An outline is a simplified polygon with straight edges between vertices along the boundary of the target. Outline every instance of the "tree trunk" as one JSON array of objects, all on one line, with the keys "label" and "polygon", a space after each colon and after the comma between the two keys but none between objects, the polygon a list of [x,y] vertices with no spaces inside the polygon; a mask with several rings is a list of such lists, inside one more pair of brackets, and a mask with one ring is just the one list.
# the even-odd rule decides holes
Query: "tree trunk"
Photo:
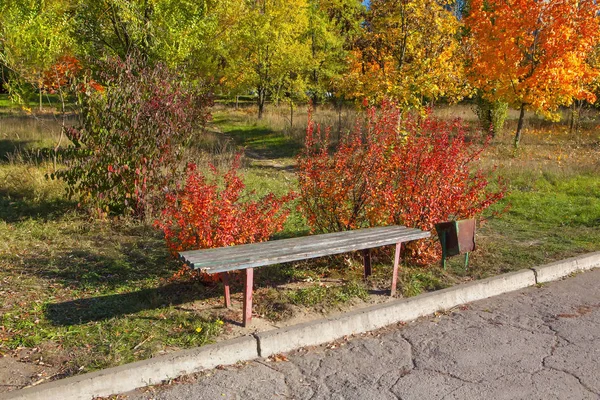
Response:
[{"label": "tree trunk", "polygon": [[293,111],[294,111],[293,107],[293,103],[294,102],[290,101],[290,132],[292,131],[293,127]]},{"label": "tree trunk", "polygon": [[264,110],[265,98],[266,98],[265,94],[265,90],[263,88],[259,88],[258,91],[258,100],[257,98],[258,104],[258,120],[262,119]]},{"label": "tree trunk", "polygon": [[489,122],[489,126],[487,127],[488,131],[488,133],[493,139],[495,136],[495,128],[493,122],[494,121],[493,116],[493,111],[491,107],[487,110],[487,119]]},{"label": "tree trunk", "polygon": [[569,120],[569,132],[572,134],[574,130],[575,122],[575,120],[576,106],[574,101],[571,107],[571,112]]},{"label": "tree trunk", "polygon": [[574,100],[571,110],[570,127],[570,134],[578,134],[580,129],[580,124],[581,114],[582,108],[584,103],[583,100]]},{"label": "tree trunk", "polygon": [[520,109],[520,114],[518,122],[516,134],[515,133],[514,146],[516,148],[518,148],[520,142],[522,131],[524,119],[525,111],[525,105],[526,104],[522,103]]},{"label": "tree trunk", "polygon": [[66,126],[66,118],[65,95],[61,87],[59,87],[58,93],[61,103],[61,127],[59,139],[54,149],[53,160],[53,172],[55,173],[57,172],[57,168],[58,154],[63,138],[65,134]]},{"label": "tree trunk", "polygon": [[581,117],[583,106],[585,105],[585,101],[583,100],[576,100],[577,108],[576,112],[575,129],[575,134],[579,134],[581,126]]},{"label": "tree trunk", "polygon": [[341,99],[338,102],[338,143],[341,139],[342,121],[342,107],[343,103]]},{"label": "tree trunk", "polygon": [[239,108],[239,95],[236,95],[235,98],[235,110],[237,111]]}]

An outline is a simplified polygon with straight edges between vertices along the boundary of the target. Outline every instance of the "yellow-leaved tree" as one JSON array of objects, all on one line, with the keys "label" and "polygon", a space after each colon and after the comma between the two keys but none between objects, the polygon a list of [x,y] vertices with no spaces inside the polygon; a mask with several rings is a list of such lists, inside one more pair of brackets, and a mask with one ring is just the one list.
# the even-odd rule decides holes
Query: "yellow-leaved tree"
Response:
[{"label": "yellow-leaved tree", "polygon": [[554,0],[550,1],[528,0],[471,0],[469,13],[465,20],[467,30],[468,62],[468,76],[471,83],[482,91],[484,97],[492,101],[499,99],[521,110],[514,141],[516,148],[521,138],[525,110],[530,109],[552,118],[558,118],[555,112],[559,106],[569,106],[575,99],[596,100],[588,85],[600,72],[587,61],[594,47],[600,40],[599,4],[594,0]]},{"label": "yellow-leaved tree", "polygon": [[406,108],[421,107],[424,101],[433,101],[441,97],[445,97],[451,100],[461,98],[466,92],[463,73],[463,64],[459,36],[461,24],[452,11],[450,1],[426,0],[372,0],[363,26],[364,32],[357,42],[350,61],[350,71],[344,80],[346,92],[352,97],[377,101],[384,97],[392,98],[401,106]]},{"label": "yellow-leaved tree", "polygon": [[241,3],[243,7],[243,12],[232,31],[229,56],[226,75],[229,80],[236,83],[236,86],[253,90],[257,96],[258,118],[262,118],[266,101],[283,97],[286,92],[305,93],[306,82],[303,76],[309,65],[311,52],[308,42],[304,36],[308,29],[308,0],[246,0]]},{"label": "yellow-leaved tree", "polygon": [[37,90],[39,97],[39,106],[41,112],[45,88],[45,75],[61,57],[70,54],[73,43],[71,36],[72,23],[69,12],[71,1],[67,0],[53,0],[47,1],[24,0],[11,2],[0,2],[0,63],[9,70],[9,75],[5,84],[15,100],[27,107],[27,99],[30,89]]}]

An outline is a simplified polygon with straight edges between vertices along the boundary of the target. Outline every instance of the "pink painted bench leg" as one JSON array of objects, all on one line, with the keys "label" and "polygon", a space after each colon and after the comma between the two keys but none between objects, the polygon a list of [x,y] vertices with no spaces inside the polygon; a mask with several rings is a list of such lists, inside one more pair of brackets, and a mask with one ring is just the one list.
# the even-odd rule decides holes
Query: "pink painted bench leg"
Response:
[{"label": "pink painted bench leg", "polygon": [[243,326],[246,327],[250,323],[252,316],[252,304],[253,282],[253,268],[249,268],[245,270],[246,278],[244,288],[243,318]]},{"label": "pink painted bench leg", "polygon": [[225,307],[230,309],[231,305],[230,287],[229,278],[229,274],[230,273],[226,272],[225,273],[221,273],[221,277],[224,287]]},{"label": "pink painted bench leg", "polygon": [[402,246],[402,243],[397,243],[396,245],[394,261],[393,272],[391,290],[390,296],[394,296],[396,292],[396,289],[398,277],[398,273],[400,257],[401,250]]},{"label": "pink painted bench leg", "polygon": [[363,256],[364,268],[364,279],[366,279],[372,274],[372,270],[371,259],[370,249],[364,249],[362,252]]}]

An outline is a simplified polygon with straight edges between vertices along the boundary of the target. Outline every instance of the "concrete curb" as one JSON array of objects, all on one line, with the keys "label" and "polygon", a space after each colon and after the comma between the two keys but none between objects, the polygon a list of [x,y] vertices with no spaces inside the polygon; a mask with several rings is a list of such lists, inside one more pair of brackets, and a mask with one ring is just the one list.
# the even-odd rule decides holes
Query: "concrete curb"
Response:
[{"label": "concrete curb", "polygon": [[449,308],[568,276],[573,272],[600,267],[600,251],[534,268],[526,269],[417,296],[412,298],[393,301],[340,315],[276,330],[257,333],[253,336],[247,336],[215,344],[165,355],[146,360],[60,380],[30,388],[4,393],[0,398],[7,400],[90,399],[97,396],[108,396],[115,393],[121,393],[202,370],[268,356],[307,346],[319,345],[350,335],[366,332],[399,322],[405,322]]},{"label": "concrete curb", "polygon": [[405,322],[462,304],[486,298],[510,291],[516,290],[536,284],[534,272],[527,269],[437,291],[412,298],[399,300],[373,306],[334,317],[326,318],[322,320],[309,322],[274,331],[261,332],[256,334],[260,357],[267,357],[273,354],[285,352],[298,348],[326,343],[345,336],[366,332],[399,322]]},{"label": "concrete curb", "polygon": [[181,351],[141,361],[60,380],[34,387],[6,393],[2,399],[37,400],[47,400],[51,399],[70,400],[90,399],[94,397],[103,396],[130,391],[137,388],[160,383],[165,380],[211,368],[221,365],[234,364],[239,361],[244,361],[258,358],[256,340],[250,336],[245,336],[217,344]]},{"label": "concrete curb", "polygon": [[533,267],[532,269],[536,275],[536,279],[537,283],[541,283],[548,282],[560,279],[574,272],[588,270],[596,267],[600,267],[600,252],[596,252],[563,260],[538,267]]}]

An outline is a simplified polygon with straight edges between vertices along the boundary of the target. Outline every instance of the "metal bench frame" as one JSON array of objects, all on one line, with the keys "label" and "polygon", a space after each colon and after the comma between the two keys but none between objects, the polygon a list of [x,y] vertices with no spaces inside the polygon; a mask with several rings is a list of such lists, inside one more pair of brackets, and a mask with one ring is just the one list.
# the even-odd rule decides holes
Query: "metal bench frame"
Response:
[{"label": "metal bench frame", "polygon": [[362,251],[364,266],[364,277],[368,277],[372,272],[370,249],[393,244],[396,245],[391,288],[391,296],[395,296],[402,243],[429,237],[429,232],[402,226],[388,226],[308,236],[264,242],[210,249],[180,252],[180,258],[193,269],[199,269],[210,274],[220,274],[225,288],[225,307],[229,308],[231,303],[229,277],[228,272],[245,269],[244,299],[243,310],[243,326],[247,326],[251,322],[254,268],[269,265],[302,260],[354,251]]}]

